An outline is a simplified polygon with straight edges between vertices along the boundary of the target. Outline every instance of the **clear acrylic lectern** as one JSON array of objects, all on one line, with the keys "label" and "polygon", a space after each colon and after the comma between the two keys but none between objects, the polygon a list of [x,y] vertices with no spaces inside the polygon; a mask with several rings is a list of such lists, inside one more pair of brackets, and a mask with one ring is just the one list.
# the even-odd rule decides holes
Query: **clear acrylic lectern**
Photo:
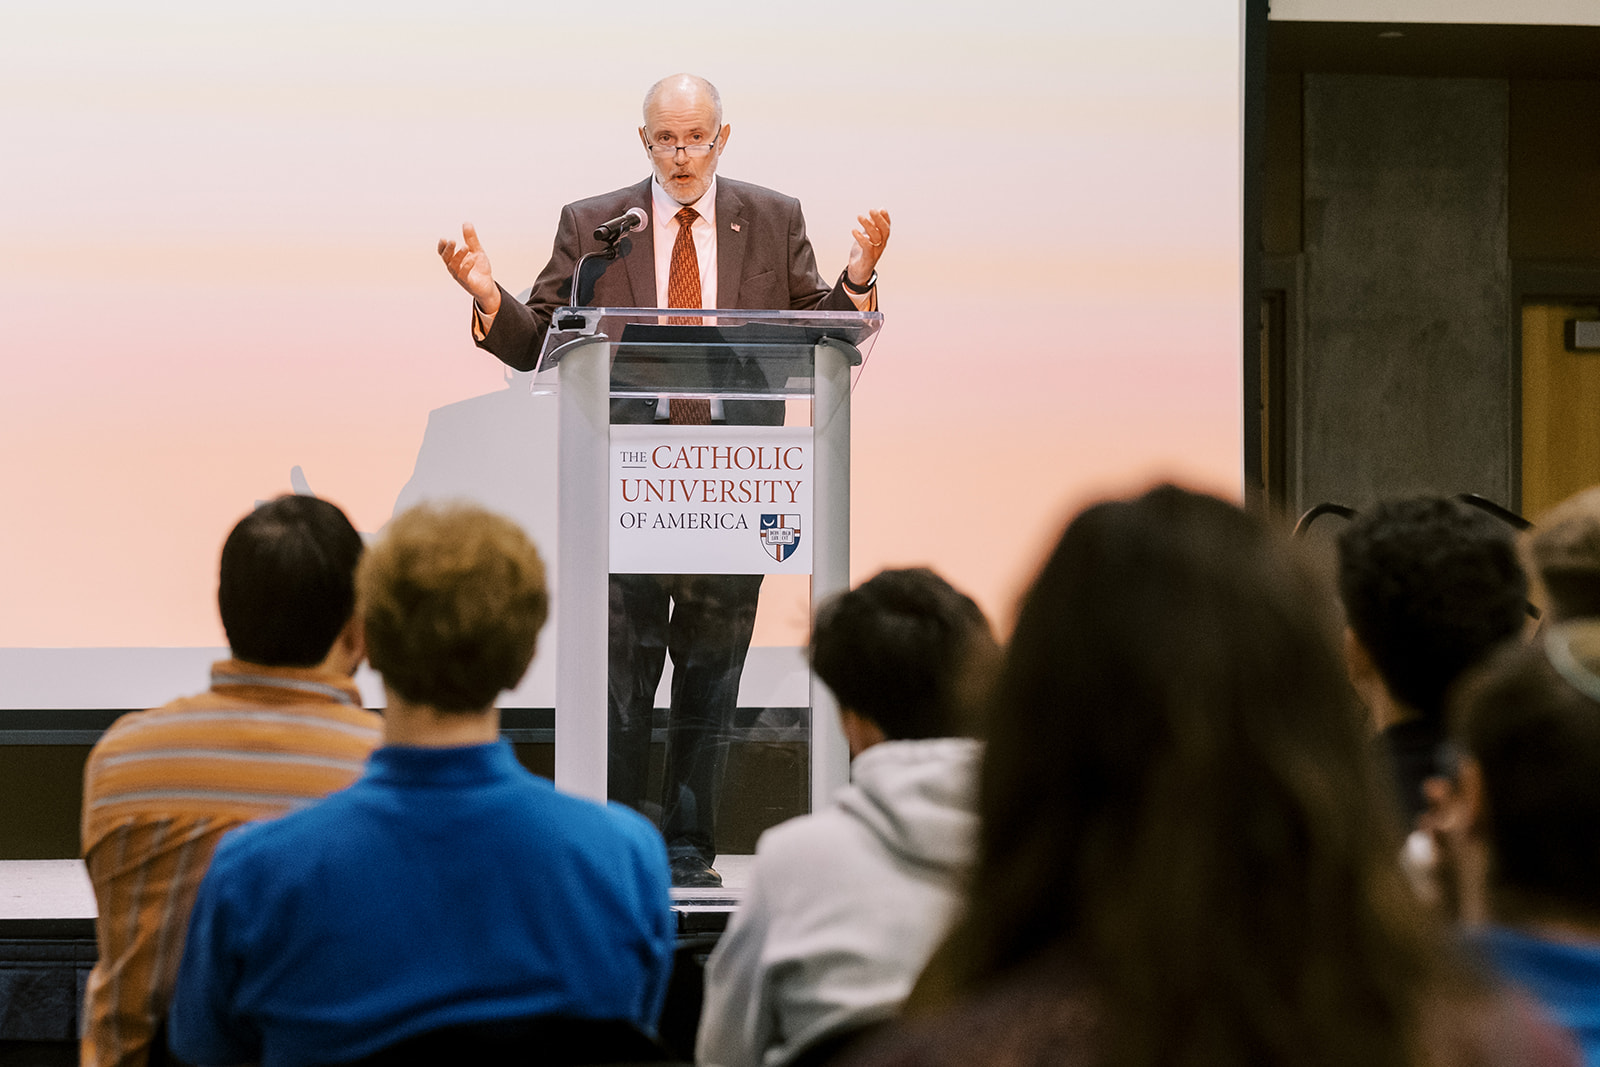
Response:
[{"label": "clear acrylic lectern", "polygon": [[[556,380],[559,417],[559,526],[554,605],[560,633],[555,706],[555,781],[562,790],[601,799],[607,796],[609,588],[611,574],[810,574],[810,604],[849,587],[850,393],[882,321],[880,313],[704,310],[687,317],[684,309],[563,308],[556,312],[539,361],[540,381]],[[816,810],[848,777],[848,756],[831,697],[819,683],[808,681],[804,697],[809,699],[809,809]],[[668,418],[671,399],[702,398],[712,409],[710,426],[674,425]]]}]

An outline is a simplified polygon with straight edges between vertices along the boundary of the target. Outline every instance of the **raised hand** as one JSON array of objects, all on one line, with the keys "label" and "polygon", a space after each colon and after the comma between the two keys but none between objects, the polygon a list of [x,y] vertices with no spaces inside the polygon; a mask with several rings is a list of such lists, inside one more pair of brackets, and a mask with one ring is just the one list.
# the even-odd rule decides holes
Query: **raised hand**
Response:
[{"label": "raised hand", "polygon": [[478,306],[485,314],[492,315],[499,311],[500,293],[492,274],[489,260],[480,243],[472,223],[464,223],[462,229],[463,242],[459,247],[454,240],[440,239],[437,250],[453,278],[473,296]]},{"label": "raised hand", "polygon": [[875,209],[864,216],[857,216],[861,228],[851,230],[855,242],[850,249],[847,267],[847,274],[851,282],[859,286],[865,286],[871,278],[880,257],[888,240],[890,231],[890,218],[887,210]]}]

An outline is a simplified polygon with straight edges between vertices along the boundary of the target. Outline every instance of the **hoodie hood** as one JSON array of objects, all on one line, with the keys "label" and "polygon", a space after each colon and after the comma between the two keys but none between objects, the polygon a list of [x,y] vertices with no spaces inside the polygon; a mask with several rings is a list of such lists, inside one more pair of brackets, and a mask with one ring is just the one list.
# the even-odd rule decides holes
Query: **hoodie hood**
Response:
[{"label": "hoodie hood", "polygon": [[867,749],[851,763],[852,783],[838,794],[838,810],[862,824],[893,856],[914,865],[944,872],[958,872],[970,864],[976,844],[976,788],[982,748],[978,741],[964,738],[943,738],[926,740],[881,742]]}]

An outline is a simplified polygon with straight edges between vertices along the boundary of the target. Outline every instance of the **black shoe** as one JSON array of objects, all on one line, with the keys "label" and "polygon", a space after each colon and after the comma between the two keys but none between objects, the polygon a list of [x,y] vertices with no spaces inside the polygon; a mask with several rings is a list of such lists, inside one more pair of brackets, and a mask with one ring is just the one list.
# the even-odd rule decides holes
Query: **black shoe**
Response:
[{"label": "black shoe", "polygon": [[723,886],[720,874],[699,856],[691,855],[673,859],[670,864],[671,876],[671,883],[674,887],[689,888],[715,888]]}]

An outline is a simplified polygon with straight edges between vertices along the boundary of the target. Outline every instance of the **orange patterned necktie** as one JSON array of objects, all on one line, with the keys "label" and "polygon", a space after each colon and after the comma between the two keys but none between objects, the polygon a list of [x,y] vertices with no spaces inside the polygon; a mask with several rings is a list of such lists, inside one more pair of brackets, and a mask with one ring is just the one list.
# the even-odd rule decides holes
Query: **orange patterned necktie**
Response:
[{"label": "orange patterned necktie", "polygon": [[[691,228],[699,215],[693,208],[685,207],[676,215],[679,226],[672,250],[669,271],[667,308],[701,308],[702,300],[699,264]],[[670,403],[670,423],[681,425],[710,425],[710,400],[703,398],[673,398]],[[674,324],[698,324],[702,320],[697,316],[669,316],[668,322]]]}]

